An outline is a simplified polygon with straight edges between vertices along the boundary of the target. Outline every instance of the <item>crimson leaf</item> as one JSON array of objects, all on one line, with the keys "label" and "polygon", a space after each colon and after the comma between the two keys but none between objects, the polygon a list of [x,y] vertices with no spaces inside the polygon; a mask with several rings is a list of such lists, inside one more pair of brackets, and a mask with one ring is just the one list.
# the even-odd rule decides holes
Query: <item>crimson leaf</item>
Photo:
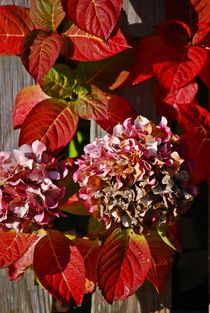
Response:
[{"label": "crimson leaf", "polygon": [[73,60],[80,61],[95,61],[103,59],[112,56],[125,50],[131,47],[126,43],[126,40],[119,28],[107,41],[104,40],[89,34],[79,29],[76,25],[72,25],[67,32],[63,34],[64,38],[64,43],[62,52],[65,57]]},{"label": "crimson leaf", "polygon": [[44,76],[54,64],[61,50],[62,46],[62,40],[61,36],[57,33],[52,33],[41,30],[35,30],[26,35],[21,50],[21,59],[23,64],[27,70],[38,83],[43,76]]},{"label": "crimson leaf", "polygon": [[8,269],[8,273],[10,280],[16,280],[21,277],[24,273],[33,263],[33,257],[35,246],[40,237],[35,235],[34,235],[31,242],[26,251],[19,259],[10,265],[9,265]]},{"label": "crimson leaf", "polygon": [[26,117],[33,107],[40,102],[48,98],[49,98],[42,90],[39,85],[32,85],[34,86],[29,86],[24,88],[16,95],[15,104],[13,112],[13,128],[17,128],[21,127]]},{"label": "crimson leaf", "polygon": [[135,234],[132,229],[123,230],[117,227],[107,239],[100,250],[99,263],[99,269],[98,284],[106,300],[110,303],[117,300],[123,300],[134,293],[143,283],[147,275],[151,262],[151,257],[149,248],[146,240],[144,236]]},{"label": "crimson leaf", "polygon": [[50,98],[39,103],[31,110],[29,115],[25,119],[20,132],[19,144],[21,145],[25,143],[31,143],[37,139],[45,143],[49,150],[54,151],[61,148],[65,147],[73,137],[75,133],[77,128],[78,118],[71,110],[69,106],[66,102]]},{"label": "crimson leaf", "polygon": [[101,38],[107,40],[114,28],[118,20],[120,13],[122,5],[122,0],[77,0],[79,1],[71,0],[61,0],[64,10],[69,19],[81,29],[86,32]]},{"label": "crimson leaf", "polygon": [[16,55],[20,53],[20,48],[26,34],[35,28],[29,14],[30,12],[28,8],[12,5],[5,5],[0,7],[0,39],[1,43],[0,48],[0,54],[12,55]]},{"label": "crimson leaf", "polygon": [[18,233],[17,235],[15,231],[3,232],[1,230],[0,235],[0,243],[1,241],[0,250],[0,268],[9,266],[11,264],[17,260],[23,255],[30,245],[33,238],[33,236],[28,234],[22,233]]},{"label": "crimson leaf", "polygon": [[97,120],[96,118],[96,122],[104,129],[109,132],[112,132],[113,127],[117,124],[122,122],[127,118],[131,117],[135,117],[138,115],[137,114],[131,106],[127,99],[121,96],[114,94],[106,94],[108,101],[108,119],[103,119]]},{"label": "crimson leaf", "polygon": [[33,265],[35,273],[42,285],[46,289],[61,302],[68,303],[73,299],[77,305],[80,305],[83,299],[85,287],[85,270],[83,258],[78,249],[71,240],[70,240],[60,232],[50,230],[52,231],[48,231],[47,235],[39,241],[35,247]]},{"label": "crimson leaf", "polygon": [[154,64],[154,70],[157,77],[162,86],[171,92],[179,89],[185,86],[191,82],[196,76],[200,71],[205,63],[207,56],[205,49],[197,46],[191,46],[185,49],[184,55],[177,61],[168,60],[164,62],[158,64]]}]

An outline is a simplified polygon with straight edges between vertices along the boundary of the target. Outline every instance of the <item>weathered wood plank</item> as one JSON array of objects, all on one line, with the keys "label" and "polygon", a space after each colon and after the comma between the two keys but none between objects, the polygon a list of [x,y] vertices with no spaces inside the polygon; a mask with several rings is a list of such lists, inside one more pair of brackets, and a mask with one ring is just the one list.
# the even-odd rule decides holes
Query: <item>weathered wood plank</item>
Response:
[{"label": "weathered wood plank", "polygon": [[[136,294],[132,296],[125,301],[120,301],[111,305],[107,304],[98,290],[95,293],[92,298],[92,306],[91,313],[140,313],[167,313],[171,312],[171,281],[169,278],[165,291],[161,296],[158,295],[154,288],[149,282],[145,282],[144,286],[141,287]],[[129,36],[141,37],[152,32],[152,26],[164,19],[164,1],[158,0],[124,0],[123,10],[124,9],[123,17],[121,24],[124,33]],[[153,92],[154,80],[150,80],[136,86],[125,88],[121,94],[128,98],[138,113],[146,116],[151,119],[156,120],[156,112],[153,103]],[[91,140],[104,134],[104,131],[93,122],[91,126]]]},{"label": "weathered wood plank", "polygon": [[[16,94],[25,86],[32,84],[32,80],[23,67],[18,57],[8,56],[1,56],[0,59],[0,150],[8,150],[8,151],[17,146],[17,141],[18,131],[13,131],[12,124],[12,114],[13,106]],[[52,300],[48,293],[34,283],[34,277],[33,272],[28,271],[23,279],[18,282],[10,282],[7,276],[6,270],[0,272],[0,312],[5,313],[51,313]],[[26,6],[28,6],[29,1],[23,0],[16,1],[0,0],[0,5],[9,4],[16,4]]]}]

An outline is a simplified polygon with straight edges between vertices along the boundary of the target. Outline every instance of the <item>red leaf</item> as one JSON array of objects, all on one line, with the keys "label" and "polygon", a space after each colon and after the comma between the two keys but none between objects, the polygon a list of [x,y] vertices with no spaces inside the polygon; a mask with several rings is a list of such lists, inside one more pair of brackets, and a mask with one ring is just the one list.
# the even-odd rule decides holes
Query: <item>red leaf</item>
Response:
[{"label": "red leaf", "polygon": [[188,157],[195,161],[195,167],[192,173],[194,181],[198,183],[206,179],[210,176],[210,164],[208,156],[210,152],[210,114],[207,110],[196,104],[192,103],[190,104],[183,105],[179,107],[180,112],[179,123],[183,127],[185,131],[184,138],[185,138],[188,150]]},{"label": "red leaf", "polygon": [[174,90],[173,92],[169,92],[165,98],[164,99],[165,102],[169,104],[174,106],[175,105],[190,103],[194,100],[198,90],[198,85],[196,81],[194,81],[179,89]]},{"label": "red leaf", "polygon": [[62,40],[61,36],[57,33],[52,33],[46,32],[42,30],[34,30],[26,36],[21,49],[21,58],[24,65],[27,70],[38,83],[42,76],[47,73],[54,64],[61,50],[62,46]]},{"label": "red leaf", "polygon": [[82,200],[79,198],[78,193],[76,193],[64,202],[59,206],[59,209],[63,211],[71,214],[82,215],[90,215],[89,211],[87,209],[84,205]]},{"label": "red leaf", "polygon": [[104,129],[109,132],[112,132],[113,127],[117,124],[123,122],[126,118],[131,117],[135,117],[138,115],[137,114],[131,106],[128,100],[125,98],[121,96],[114,94],[106,94],[108,101],[108,119],[96,120],[97,123]]},{"label": "red leaf", "polygon": [[61,233],[57,231],[48,231],[47,235],[38,242],[35,248],[33,265],[35,273],[44,288],[60,301],[65,303],[69,303],[73,299],[78,306],[82,303],[85,286],[85,270],[83,258],[77,248],[71,240],[70,240]]},{"label": "red leaf", "polygon": [[26,117],[33,107],[40,102],[48,98],[49,98],[42,90],[39,85],[32,85],[34,86],[29,86],[22,89],[16,96],[15,104],[13,114],[13,128],[17,128],[21,127]]},{"label": "red leaf", "polygon": [[135,234],[132,230],[122,230],[118,228],[109,236],[100,250],[98,284],[106,300],[110,303],[117,300],[123,300],[135,292],[143,283],[150,267],[151,257],[147,242],[144,236]]},{"label": "red leaf", "polygon": [[208,89],[210,89],[210,52],[209,50],[207,51],[208,55],[206,62],[201,71],[199,74],[200,77],[203,82],[204,82]]},{"label": "red leaf", "polygon": [[191,3],[195,10],[198,15],[198,21],[201,22],[205,22],[209,23],[210,21],[210,4],[209,0],[190,0]]},{"label": "red leaf", "polygon": [[185,86],[191,82],[196,76],[200,71],[205,63],[207,56],[205,49],[197,46],[191,46],[185,49],[185,54],[177,62],[173,61],[166,61],[158,64],[154,64],[154,70],[157,77],[162,86],[171,92],[172,92]]},{"label": "red leaf", "polygon": [[80,61],[95,61],[103,59],[112,56],[125,50],[131,47],[128,45],[124,36],[119,28],[115,34],[106,41],[97,37],[91,35],[79,29],[76,25],[72,25],[67,32],[63,34],[64,38],[64,43],[62,52],[64,56],[70,59]]},{"label": "red leaf", "polygon": [[178,49],[175,50],[169,46],[164,43],[158,35],[152,35],[154,36],[149,36],[142,38],[138,44],[136,52],[136,56],[134,59],[133,66],[131,69],[130,74],[126,82],[127,85],[132,84],[136,84],[148,79],[154,76],[154,72],[153,65],[158,64],[167,60],[170,58],[170,60],[176,60],[178,53]]},{"label": "red leaf", "polygon": [[100,89],[95,86],[91,86],[91,92],[89,93],[80,93],[78,94],[78,98],[74,104],[71,107],[74,113],[85,119],[96,119],[100,120],[108,117],[108,100],[105,93],[103,93]]},{"label": "red leaf", "polygon": [[164,289],[168,276],[172,269],[174,250],[172,249],[163,242],[156,232],[150,232],[150,236],[146,237],[150,248],[152,258],[151,259],[151,266],[148,273],[147,277],[154,286],[158,292],[159,293],[161,293]]},{"label": "red leaf", "polygon": [[86,293],[92,293],[95,289],[95,288],[97,281],[97,271],[99,252],[99,247],[98,240],[92,240],[86,239],[78,238],[72,241],[74,242],[84,259],[86,275],[85,292]]},{"label": "red leaf", "polygon": [[20,134],[19,143],[21,145],[25,143],[31,143],[37,139],[45,143],[49,150],[54,151],[61,148],[65,147],[73,137],[76,131],[78,122],[78,118],[70,109],[67,103],[63,101],[62,102],[54,99],[48,99],[41,102],[34,107],[24,121],[21,130]]},{"label": "red leaf", "polygon": [[0,7],[0,39],[1,43],[0,48],[0,54],[12,55],[16,55],[20,53],[21,45],[26,34],[30,31],[34,29],[33,21],[30,18],[30,12],[28,8],[12,5],[5,5]]},{"label": "red leaf", "polygon": [[[210,25],[208,23],[204,22],[200,22],[198,25],[198,27],[199,27],[197,31],[193,37],[192,41],[192,45],[196,45],[200,44],[205,47],[206,46],[205,43],[205,38],[208,34],[210,31]],[[203,41],[204,40],[204,43]]]},{"label": "red leaf", "polygon": [[35,246],[37,242],[40,237],[35,235],[32,238],[31,242],[26,251],[19,259],[10,265],[9,265],[8,269],[8,273],[10,280],[16,280],[21,277],[24,273],[33,263],[33,258]]},{"label": "red leaf", "polygon": [[69,18],[75,24],[81,29],[86,32],[106,40],[110,35],[114,28],[118,20],[120,13],[122,5],[122,0],[77,0],[79,1],[71,0],[61,0],[64,10]]},{"label": "red leaf", "polygon": [[47,31],[56,31],[56,30],[65,16],[60,0],[31,0],[30,3],[30,11],[31,17],[37,29],[41,29]]},{"label": "red leaf", "polygon": [[191,37],[191,30],[189,26],[185,23],[181,21],[177,20],[167,20],[157,25],[155,28],[161,39],[161,40],[165,41],[165,44],[169,45],[177,49],[178,46],[182,46],[182,47],[188,43]]},{"label": "red leaf", "polygon": [[33,236],[29,236],[29,234],[24,233],[20,233],[16,234],[15,231],[10,231],[8,232],[0,232],[0,243],[1,241],[0,248],[0,268],[9,266],[11,264],[17,260],[23,255],[30,245],[32,240]]}]

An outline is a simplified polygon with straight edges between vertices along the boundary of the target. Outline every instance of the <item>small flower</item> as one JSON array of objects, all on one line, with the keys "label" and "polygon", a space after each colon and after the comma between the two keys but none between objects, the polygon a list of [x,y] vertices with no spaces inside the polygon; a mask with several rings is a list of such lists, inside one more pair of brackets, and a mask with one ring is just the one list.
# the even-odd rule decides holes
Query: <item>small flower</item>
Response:
[{"label": "small flower", "polygon": [[84,150],[85,154],[77,161],[78,169],[74,174],[74,180],[79,183],[80,187],[79,193],[81,198],[85,200],[85,204],[89,211],[101,221],[103,221],[108,229],[112,223],[117,223],[121,224],[125,227],[133,227],[137,226],[141,228],[146,224],[159,224],[174,220],[189,207],[189,205],[196,194],[196,188],[189,184],[190,176],[184,161],[178,154],[177,149],[179,142],[179,136],[173,135],[167,124],[167,120],[163,117],[159,125],[156,125],[144,117],[138,116],[133,124],[131,119],[126,119],[123,125],[119,124],[114,127],[112,135],[108,134],[101,138],[86,146]]},{"label": "small flower", "polygon": [[54,157],[47,154],[45,145],[39,141],[35,141],[30,145],[25,144],[9,153],[10,152],[0,152],[0,225],[10,229],[11,228],[15,229],[18,231],[29,231],[52,223],[55,218],[61,215],[60,211],[57,209],[59,202],[63,197],[65,192],[64,187],[60,185],[59,180],[67,174],[67,170],[64,164],[59,164],[57,160]]}]

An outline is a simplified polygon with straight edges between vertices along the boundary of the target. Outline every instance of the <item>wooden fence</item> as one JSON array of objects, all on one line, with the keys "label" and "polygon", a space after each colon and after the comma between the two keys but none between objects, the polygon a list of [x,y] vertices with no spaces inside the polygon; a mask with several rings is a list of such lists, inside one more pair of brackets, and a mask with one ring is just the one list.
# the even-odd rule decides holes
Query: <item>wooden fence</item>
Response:
[{"label": "wooden fence", "polygon": [[[57,304],[53,306],[53,301],[51,297],[48,293],[34,283],[34,277],[32,272],[28,271],[23,279],[14,283],[9,281],[5,271],[0,271],[0,313],[41,313],[64,312],[81,312],[88,313],[91,307],[91,313],[140,313],[165,312],[169,313],[171,306],[171,296],[170,279],[169,281],[166,290],[160,298],[148,282],[136,294],[125,301],[116,303],[111,306],[106,303],[98,290],[92,297],[92,306],[90,303],[90,296],[85,300],[85,304],[80,308],[76,309],[68,307],[63,307]],[[24,69],[18,57],[14,57],[0,56],[0,108],[0,150],[10,150],[17,145],[17,132],[12,130],[12,111],[16,93],[23,87],[32,84],[32,80]],[[163,19],[164,14],[163,6],[165,1],[161,0],[124,0],[124,10],[123,19],[121,23],[125,34],[140,37],[151,32],[153,26]],[[131,101],[135,106],[138,112],[151,118],[155,119],[155,109],[151,111],[152,91],[153,82],[151,81],[135,87],[127,88],[124,93]],[[0,5],[7,4],[15,4],[28,6],[29,1],[25,0],[6,1],[0,0]],[[102,131],[92,122],[91,131],[91,137],[101,136]]]}]

